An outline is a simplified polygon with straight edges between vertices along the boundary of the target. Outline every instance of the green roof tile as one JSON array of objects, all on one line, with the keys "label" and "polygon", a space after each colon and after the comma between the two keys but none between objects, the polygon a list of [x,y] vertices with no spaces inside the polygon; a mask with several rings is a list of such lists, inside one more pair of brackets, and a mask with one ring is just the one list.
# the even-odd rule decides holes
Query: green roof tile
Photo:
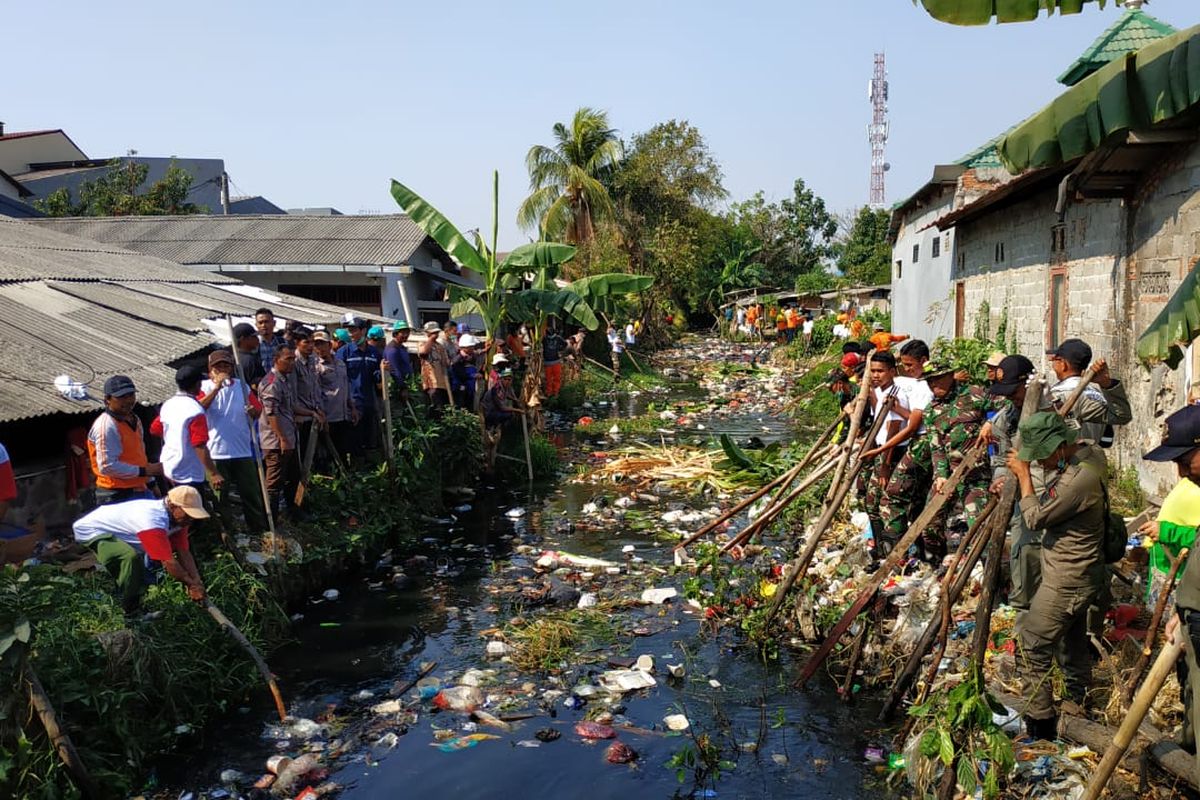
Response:
[{"label": "green roof tile", "polygon": [[1079,56],[1057,80],[1064,85],[1072,86],[1116,58],[1139,49],[1153,42],[1177,32],[1175,28],[1145,13],[1140,9],[1129,9]]}]

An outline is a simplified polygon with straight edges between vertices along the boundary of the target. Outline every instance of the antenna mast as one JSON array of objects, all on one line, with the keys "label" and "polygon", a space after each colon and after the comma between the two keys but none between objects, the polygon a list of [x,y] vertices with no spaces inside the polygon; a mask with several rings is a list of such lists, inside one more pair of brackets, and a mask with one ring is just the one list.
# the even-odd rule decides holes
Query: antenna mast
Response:
[{"label": "antenna mast", "polygon": [[871,170],[869,204],[873,207],[882,207],[885,203],[885,174],[891,167],[885,160],[885,148],[889,133],[889,125],[887,117],[888,85],[884,53],[875,53],[874,58],[874,72],[869,84],[868,94],[872,107],[872,121],[868,128],[868,138],[871,148]]}]

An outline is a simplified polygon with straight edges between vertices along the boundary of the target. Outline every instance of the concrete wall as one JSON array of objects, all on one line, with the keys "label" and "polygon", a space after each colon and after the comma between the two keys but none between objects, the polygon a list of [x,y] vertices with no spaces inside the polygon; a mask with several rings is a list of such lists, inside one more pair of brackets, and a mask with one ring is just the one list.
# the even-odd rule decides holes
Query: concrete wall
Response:
[{"label": "concrete wall", "polygon": [[[1127,332],[1124,342],[1123,361],[1136,364],[1136,338],[1152,322],[1200,256],[1200,145],[1163,161],[1147,179],[1135,200],[1130,214],[1127,267],[1121,276],[1125,289],[1119,321],[1121,329]],[[1144,488],[1163,495],[1177,480],[1173,465],[1152,465],[1139,459],[1141,453],[1160,442],[1163,419],[1187,403],[1189,387],[1196,384],[1200,349],[1193,345],[1176,371],[1161,364],[1149,370],[1138,365],[1137,380],[1130,380],[1130,394],[1135,420],[1131,434],[1118,441],[1126,463],[1137,467]]]},{"label": "concrete wall", "polygon": [[0,169],[11,175],[28,172],[30,163],[85,160],[87,156],[60,131],[44,135],[0,140]]},{"label": "concrete wall", "polygon": [[[954,200],[954,186],[946,186],[920,210],[905,217],[900,227],[892,253],[892,288],[891,301],[893,330],[931,342],[940,337],[954,335],[954,304],[951,270],[954,260],[954,230],[943,233],[929,225],[951,210]],[[934,239],[941,236],[941,248],[937,259],[932,256]],[[914,265],[912,259],[914,245],[919,246],[919,261]]]}]

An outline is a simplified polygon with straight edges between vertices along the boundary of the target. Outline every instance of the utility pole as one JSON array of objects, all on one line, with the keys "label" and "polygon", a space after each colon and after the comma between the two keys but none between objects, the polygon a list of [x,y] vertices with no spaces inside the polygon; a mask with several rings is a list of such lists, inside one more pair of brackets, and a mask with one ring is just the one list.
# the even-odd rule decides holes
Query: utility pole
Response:
[{"label": "utility pole", "polygon": [[868,128],[868,138],[871,148],[871,167],[869,205],[874,208],[882,208],[885,203],[885,173],[891,168],[885,159],[885,149],[889,134],[889,125],[887,117],[888,85],[884,53],[875,53],[874,58],[874,69],[873,76],[869,83],[868,94],[872,109],[872,121]]}]

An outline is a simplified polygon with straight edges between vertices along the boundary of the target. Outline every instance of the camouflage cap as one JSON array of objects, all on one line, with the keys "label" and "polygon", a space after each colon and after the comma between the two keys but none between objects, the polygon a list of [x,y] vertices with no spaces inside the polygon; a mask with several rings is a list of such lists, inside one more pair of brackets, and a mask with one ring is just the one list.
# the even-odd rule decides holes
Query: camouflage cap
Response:
[{"label": "camouflage cap", "polygon": [[1019,425],[1021,444],[1017,455],[1019,459],[1028,462],[1048,458],[1060,445],[1074,443],[1078,436],[1078,431],[1070,427],[1065,420],[1056,413],[1049,411],[1041,411],[1033,414]]},{"label": "camouflage cap", "polygon": [[948,360],[938,358],[926,362],[923,368],[921,378],[926,380],[952,374],[956,371],[956,367]]}]

